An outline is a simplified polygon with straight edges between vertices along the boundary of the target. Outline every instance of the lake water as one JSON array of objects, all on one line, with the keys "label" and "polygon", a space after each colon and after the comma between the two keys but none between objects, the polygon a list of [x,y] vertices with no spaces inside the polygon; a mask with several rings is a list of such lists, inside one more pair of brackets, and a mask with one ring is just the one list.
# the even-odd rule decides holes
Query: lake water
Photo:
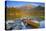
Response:
[{"label": "lake water", "polygon": [[45,28],[45,21],[40,21],[40,28]]}]

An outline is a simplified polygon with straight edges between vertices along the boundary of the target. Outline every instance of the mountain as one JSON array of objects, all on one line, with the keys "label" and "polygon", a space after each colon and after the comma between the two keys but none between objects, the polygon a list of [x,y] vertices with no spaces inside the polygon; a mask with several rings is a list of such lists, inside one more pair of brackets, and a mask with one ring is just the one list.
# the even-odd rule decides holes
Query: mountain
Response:
[{"label": "mountain", "polygon": [[31,5],[25,5],[27,6],[15,7],[11,7],[7,8],[6,6],[6,9],[7,19],[15,19],[16,17],[20,18],[18,17],[25,16],[44,16],[44,8],[46,7],[38,6],[36,7],[35,5],[34,7]]},{"label": "mountain", "polygon": [[25,6],[15,7],[22,10],[29,10],[37,6],[27,5],[23,5]]}]

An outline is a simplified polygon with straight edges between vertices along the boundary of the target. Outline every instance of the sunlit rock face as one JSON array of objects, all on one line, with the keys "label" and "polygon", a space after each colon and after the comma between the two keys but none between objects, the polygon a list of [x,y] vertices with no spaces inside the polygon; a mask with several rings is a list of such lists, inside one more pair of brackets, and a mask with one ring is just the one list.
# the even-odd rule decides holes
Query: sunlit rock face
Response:
[{"label": "sunlit rock face", "polygon": [[28,10],[32,8],[32,6],[30,5],[26,5],[28,6],[23,6],[19,8],[23,10]]}]

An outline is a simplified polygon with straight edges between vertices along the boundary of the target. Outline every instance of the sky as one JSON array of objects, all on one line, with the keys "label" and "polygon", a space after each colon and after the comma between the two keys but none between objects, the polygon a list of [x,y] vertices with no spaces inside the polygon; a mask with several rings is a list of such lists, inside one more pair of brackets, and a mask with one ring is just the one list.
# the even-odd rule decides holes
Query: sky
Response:
[{"label": "sky", "polygon": [[6,4],[7,7],[17,7],[26,5],[30,5],[39,6],[39,5],[44,6],[44,3],[36,2],[29,2],[17,1],[7,1]]}]

